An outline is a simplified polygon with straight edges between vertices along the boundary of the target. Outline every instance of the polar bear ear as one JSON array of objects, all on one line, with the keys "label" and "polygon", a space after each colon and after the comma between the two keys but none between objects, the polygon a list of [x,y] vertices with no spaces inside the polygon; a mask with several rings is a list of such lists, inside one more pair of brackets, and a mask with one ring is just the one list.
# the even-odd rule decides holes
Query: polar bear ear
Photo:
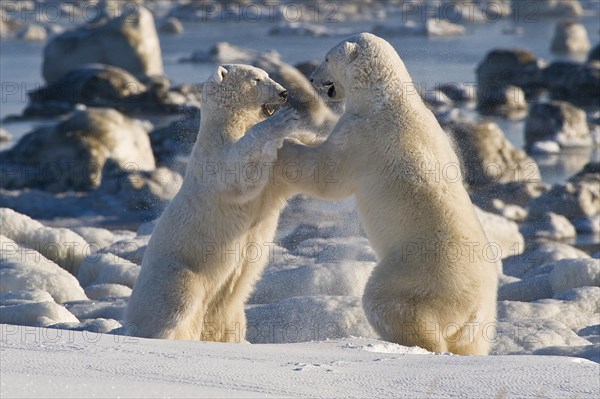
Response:
[{"label": "polar bear ear", "polygon": [[347,58],[347,60],[346,60],[348,64],[352,63],[357,57],[359,53],[359,45],[356,43],[349,42],[345,42],[344,47],[345,54]]},{"label": "polar bear ear", "polygon": [[211,77],[211,80],[217,83],[221,83],[225,78],[227,76],[228,72],[223,66],[218,66],[216,70]]}]

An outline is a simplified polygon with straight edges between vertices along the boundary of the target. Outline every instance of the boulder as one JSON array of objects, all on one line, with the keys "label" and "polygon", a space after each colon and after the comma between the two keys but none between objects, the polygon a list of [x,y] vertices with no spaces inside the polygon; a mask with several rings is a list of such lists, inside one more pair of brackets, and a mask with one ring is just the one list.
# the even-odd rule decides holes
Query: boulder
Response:
[{"label": "boulder", "polygon": [[464,165],[464,179],[470,186],[479,188],[494,183],[519,182],[541,182],[541,176],[537,164],[522,150],[515,147],[507,140],[499,126],[492,122],[480,122],[476,123],[451,124],[449,128],[455,140]]},{"label": "boulder", "polygon": [[53,82],[59,79],[72,69],[78,66],[93,63],[100,63],[116,66],[124,69],[141,79],[154,75],[163,75],[163,67],[160,46],[152,14],[143,7],[134,7],[128,12],[113,19],[103,18],[99,20],[66,32],[53,38],[45,47],[42,71],[44,79],[48,82]]},{"label": "boulder", "polygon": [[269,35],[278,36],[292,36],[315,37],[328,37],[338,35],[347,35],[351,34],[351,30],[345,29],[335,29],[325,26],[328,24],[320,24],[301,22],[282,22],[267,31]]},{"label": "boulder", "polygon": [[543,64],[534,54],[527,50],[521,49],[495,49],[488,53],[484,59],[478,66],[476,71],[478,86],[477,92],[478,106],[480,110],[492,109],[507,103],[506,95],[515,89],[507,90],[507,86],[515,86],[520,87],[528,98],[536,94],[541,87],[541,73]]},{"label": "boulder", "polygon": [[600,61],[590,60],[587,64],[582,64],[566,61],[556,61],[551,64],[543,71],[542,78],[544,85],[548,90],[552,99],[567,101],[579,106],[596,106],[600,105],[600,72]]},{"label": "boulder", "polygon": [[538,103],[533,105],[526,120],[525,129],[525,143],[529,149],[535,142],[544,141],[554,141],[559,144],[561,148],[586,147],[593,145],[593,142],[588,125],[585,111],[574,106],[567,102],[561,101],[553,101],[549,103]]},{"label": "boulder", "polygon": [[526,237],[544,238],[546,239],[559,240],[572,238],[576,237],[576,232],[575,228],[568,219],[561,215],[550,212],[540,215],[535,214],[534,217],[530,216],[521,226],[520,232]]},{"label": "boulder", "polygon": [[582,24],[572,21],[564,21],[557,24],[555,30],[551,46],[551,50],[556,53],[585,53],[589,51],[591,47],[586,28]]},{"label": "boulder", "polygon": [[99,194],[107,194],[120,200],[124,207],[129,211],[142,212],[146,212],[150,213],[150,217],[158,217],[164,208],[168,203],[178,192],[183,182],[183,178],[180,174],[165,167],[159,167],[152,171],[130,170],[125,169],[113,161],[109,161],[105,165],[102,173],[109,178],[103,179],[102,184],[98,189]]},{"label": "boulder", "polygon": [[449,99],[455,102],[459,103],[463,103],[475,101],[476,97],[476,89],[474,85],[470,85],[461,83],[447,83],[445,84],[441,84],[438,88],[438,90],[445,94]]},{"label": "boulder", "polygon": [[591,216],[600,214],[600,164],[596,163],[589,163],[578,173],[565,182],[553,185],[551,189],[531,201],[529,213],[534,217],[541,215],[547,212],[551,212],[565,216],[570,220],[583,216]]},{"label": "boulder", "polygon": [[58,80],[28,94],[31,101],[23,115],[27,117],[52,117],[70,112],[79,104],[94,107],[105,107],[114,108],[125,113],[171,113],[178,112],[186,100],[185,96],[169,90],[170,84],[167,78],[157,77],[147,80],[145,85],[134,76],[122,68],[101,64],[89,64],[72,69]]},{"label": "boulder", "polygon": [[408,21],[400,25],[375,25],[371,31],[375,34],[381,36],[428,36],[433,37],[440,36],[444,37],[449,36],[459,36],[465,34],[465,27],[442,19],[439,20],[431,18],[424,22]]},{"label": "boulder", "polygon": [[32,24],[27,26],[18,32],[17,37],[22,40],[29,41],[45,41],[47,38],[47,34],[46,29],[42,26],[36,24]]},{"label": "boulder", "polygon": [[491,184],[481,188],[471,193],[471,197],[474,203],[485,210],[496,213],[502,213],[503,209],[508,205],[515,206],[522,208],[527,208],[531,200],[541,195],[544,191],[548,189],[546,185],[540,181],[534,181],[530,182],[519,182],[497,183]]},{"label": "boulder", "polygon": [[233,45],[227,42],[219,42],[207,51],[200,50],[195,52],[189,57],[180,59],[180,62],[207,63],[223,64],[236,63],[250,63],[259,57],[263,56],[271,58],[275,58],[279,59],[280,56],[278,52],[272,51],[266,53],[262,53],[256,50],[248,49]]},{"label": "boulder", "polygon": [[147,132],[139,121],[131,119],[112,109],[100,108],[91,108],[84,110],[77,110],[67,119],[54,126],[40,128],[24,136],[13,148],[0,154],[0,162],[2,173],[0,177],[0,186],[12,189],[18,189],[27,187],[44,189],[48,191],[61,192],[68,190],[89,190],[99,186],[102,178],[102,169],[107,159],[112,159],[122,167],[130,170],[149,171],[155,169],[155,162]]},{"label": "boulder", "polygon": [[1,127],[0,128],[0,143],[5,142],[11,141],[12,140],[12,136],[8,131]]},{"label": "boulder", "polygon": [[600,44],[598,44],[589,52],[587,60],[588,62],[599,61],[600,61]]},{"label": "boulder", "polygon": [[524,22],[524,23],[537,21],[537,17],[553,17],[557,16],[564,17],[577,17],[583,15],[583,9],[579,0],[512,0],[511,5],[512,11],[515,21]]},{"label": "boulder", "polygon": [[525,279],[550,272],[544,266],[563,259],[587,259],[591,257],[588,254],[570,245],[558,242],[544,242],[535,244],[533,248],[528,248],[524,254],[518,254],[510,257],[503,260],[503,272],[507,275]]},{"label": "boulder", "polygon": [[162,23],[159,29],[160,32],[166,34],[180,34],[184,32],[184,28],[182,23],[177,18],[173,17],[169,17]]}]

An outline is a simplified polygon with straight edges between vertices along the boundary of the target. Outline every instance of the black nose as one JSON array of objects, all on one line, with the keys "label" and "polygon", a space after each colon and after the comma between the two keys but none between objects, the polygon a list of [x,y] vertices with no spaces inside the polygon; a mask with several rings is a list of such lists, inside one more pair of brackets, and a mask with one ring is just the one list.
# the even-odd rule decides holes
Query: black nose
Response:
[{"label": "black nose", "polygon": [[310,78],[310,82],[313,83],[314,81],[314,79],[312,78]]},{"label": "black nose", "polygon": [[279,97],[285,100],[287,99],[288,93],[285,89],[284,91],[283,91],[279,93]]}]

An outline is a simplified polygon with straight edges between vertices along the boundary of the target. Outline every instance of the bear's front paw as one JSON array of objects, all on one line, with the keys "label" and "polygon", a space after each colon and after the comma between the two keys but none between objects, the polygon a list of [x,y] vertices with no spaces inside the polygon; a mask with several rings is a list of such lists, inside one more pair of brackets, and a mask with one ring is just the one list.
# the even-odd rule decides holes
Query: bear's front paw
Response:
[{"label": "bear's front paw", "polygon": [[299,115],[295,109],[287,107],[289,108],[283,108],[268,119],[270,126],[283,136],[284,136],[290,133],[290,130],[294,130],[298,128]]}]

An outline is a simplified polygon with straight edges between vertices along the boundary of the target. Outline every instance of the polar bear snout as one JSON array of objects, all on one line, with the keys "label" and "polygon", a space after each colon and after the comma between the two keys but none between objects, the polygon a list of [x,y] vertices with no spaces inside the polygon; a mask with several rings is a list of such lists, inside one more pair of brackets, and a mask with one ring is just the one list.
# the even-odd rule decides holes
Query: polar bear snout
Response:
[{"label": "polar bear snout", "polygon": [[280,100],[281,98],[283,103],[284,102],[287,100],[288,94],[287,90],[283,90],[283,91],[279,93]]}]

